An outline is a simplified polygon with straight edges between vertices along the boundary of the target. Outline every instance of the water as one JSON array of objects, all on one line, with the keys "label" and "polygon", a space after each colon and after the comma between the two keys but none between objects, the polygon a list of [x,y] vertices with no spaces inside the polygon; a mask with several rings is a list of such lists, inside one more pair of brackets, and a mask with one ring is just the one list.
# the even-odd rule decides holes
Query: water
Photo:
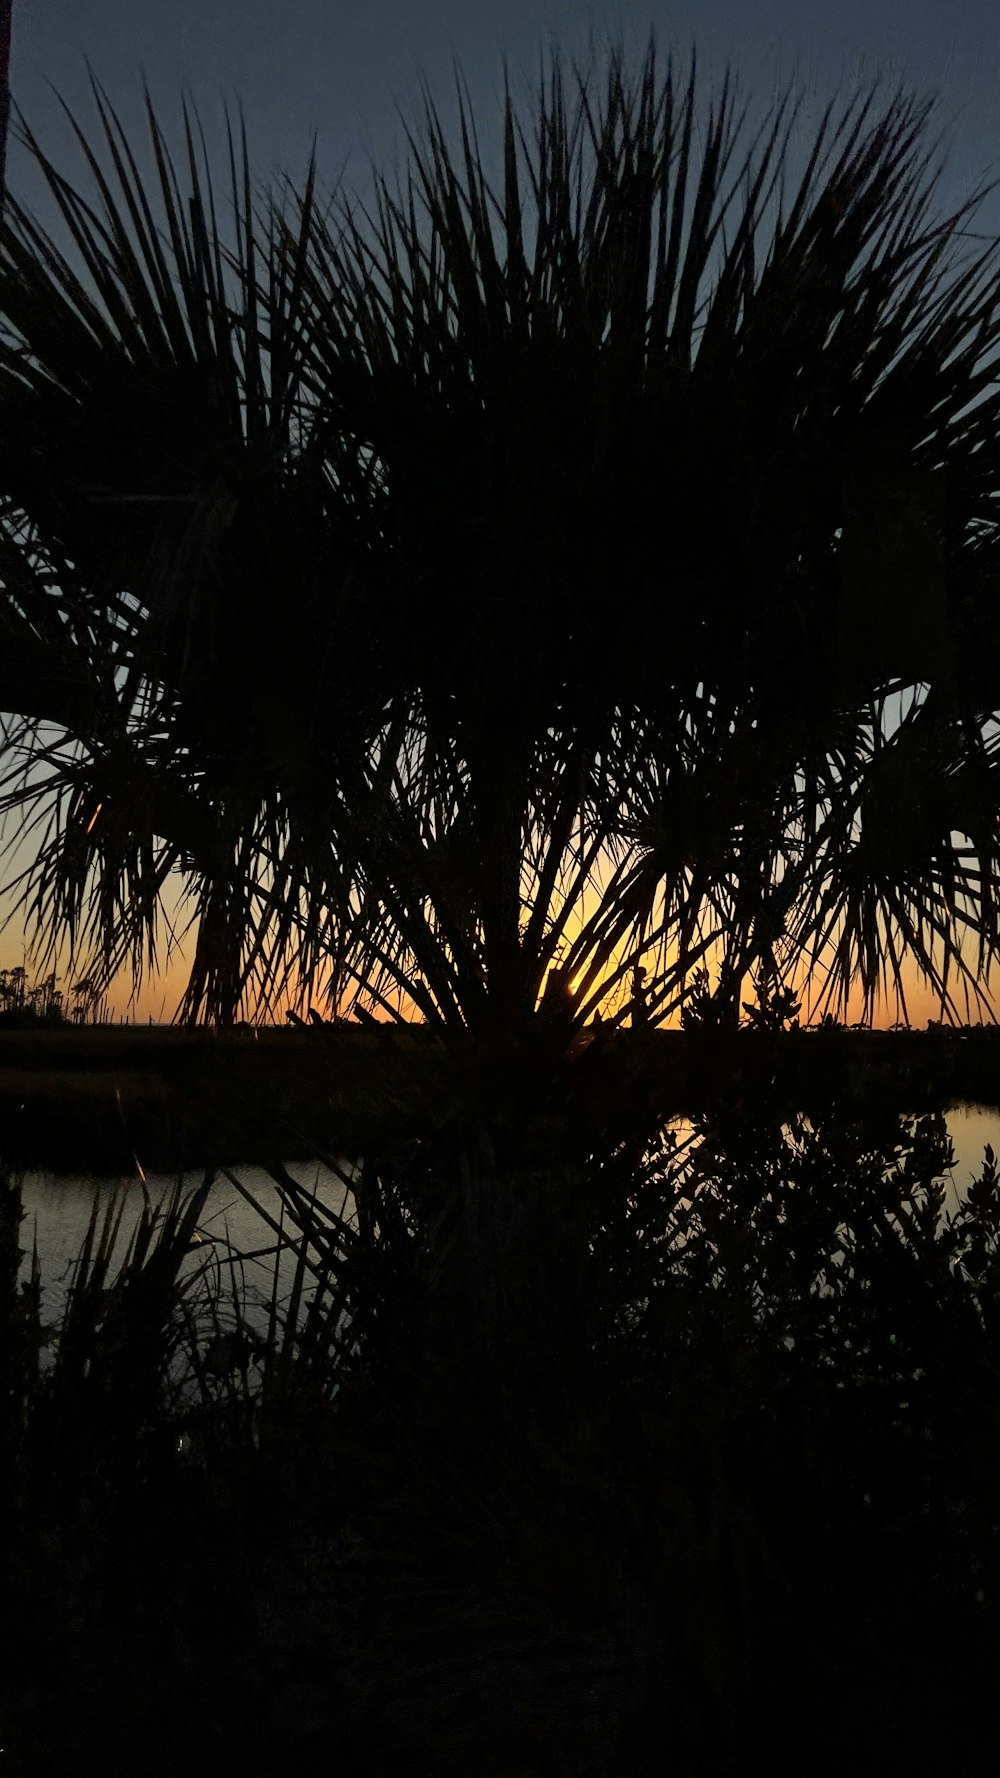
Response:
[{"label": "water", "polygon": [[[239,1286],[245,1282],[250,1305],[256,1304],[259,1317],[273,1287],[275,1234],[266,1217],[280,1221],[282,1208],[278,1186],[263,1169],[247,1166],[231,1169],[260,1209],[247,1201],[227,1177],[219,1177],[210,1188],[199,1222],[199,1241],[186,1263],[191,1269],[211,1262],[225,1281],[234,1271]],[[115,1183],[34,1171],[24,1176],[22,1242],[29,1242],[36,1227],[48,1319],[56,1315],[90,1217],[96,1189],[103,1202]],[[982,1164],[985,1143],[1000,1153],[1000,1109],[965,1104],[948,1112],[947,1123],[955,1155],[945,1207],[954,1212]],[[326,1206],[350,1217],[355,1207],[342,1177],[320,1163],[289,1163],[287,1172]],[[168,1199],[177,1182],[177,1175],[149,1175],[147,1192],[154,1205]],[[142,1209],[142,1186],[132,1181],[122,1225],[122,1244]],[[279,1265],[278,1286],[279,1301],[287,1297],[295,1270],[295,1258],[286,1252]],[[181,1175],[186,1190],[202,1185],[202,1172]]]},{"label": "water", "polygon": [[947,1207],[949,1211],[955,1211],[973,1179],[982,1168],[984,1146],[988,1144],[1000,1155],[1000,1112],[997,1108],[974,1105],[963,1105],[948,1112],[946,1119],[956,1158],[951,1173],[951,1190]]},{"label": "water", "polygon": [[[274,1286],[275,1232],[268,1218],[280,1223],[283,1205],[277,1184],[263,1169],[248,1166],[230,1169],[255,1202],[250,1204],[228,1177],[220,1175],[210,1187],[200,1216],[196,1243],[184,1264],[187,1272],[208,1266],[221,1278],[227,1298],[230,1278],[245,1292],[251,1320],[262,1321]],[[119,1182],[38,1172],[27,1173],[22,1180],[22,1247],[29,1246],[36,1230],[46,1321],[57,1317],[90,1217],[96,1193],[101,1212]],[[343,1177],[320,1163],[289,1163],[286,1172],[325,1206],[350,1218],[355,1208]],[[143,1207],[143,1189],[138,1179],[127,1183],[128,1187],[117,1253],[122,1253]],[[145,1188],[153,1207],[168,1202],[178,1182],[177,1174],[148,1175]],[[287,1300],[296,1270],[295,1256],[285,1250],[278,1264],[278,1302]],[[202,1185],[204,1174],[199,1170],[179,1176],[186,1193]]]}]

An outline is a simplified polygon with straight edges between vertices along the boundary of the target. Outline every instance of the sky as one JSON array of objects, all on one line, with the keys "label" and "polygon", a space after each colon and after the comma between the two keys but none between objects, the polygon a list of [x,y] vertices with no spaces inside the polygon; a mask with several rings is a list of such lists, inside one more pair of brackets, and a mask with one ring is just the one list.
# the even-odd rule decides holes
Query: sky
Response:
[{"label": "sky", "polygon": [[[622,34],[627,47],[641,51],[653,26],[661,49],[675,48],[686,62],[693,45],[708,77],[732,64],[748,97],[765,100],[792,78],[819,102],[880,73],[941,97],[939,125],[952,144],[940,194],[958,204],[985,174],[1000,176],[1000,6],[991,0],[795,0],[700,0],[697,5],[658,0],[631,6],[581,5],[578,0],[296,0],[14,0],[11,94],[42,146],[60,168],[76,175],[79,165],[61,100],[87,124],[92,118],[88,63],[130,131],[140,126],[144,78],[167,130],[185,89],[195,99],[211,144],[221,142],[223,102],[243,107],[257,173],[302,172],[313,140],[323,181],[365,193],[372,163],[387,169],[405,152],[404,120],[418,120],[425,80],[447,117],[454,92],[454,63],[461,66],[477,117],[495,118],[507,61],[514,97],[530,96],[543,52],[555,42],[569,59]],[[24,149],[12,140],[8,154],[8,182],[19,198],[44,210],[40,182]],[[138,1016],[171,1016],[182,979],[178,970],[140,997]],[[21,961],[21,935],[0,933],[0,968]],[[979,227],[1000,233],[1000,190],[981,209]]]},{"label": "sky", "polygon": [[[208,123],[218,125],[222,99],[244,106],[259,172],[300,170],[315,136],[320,167],[332,182],[343,169],[347,182],[363,189],[370,162],[389,163],[405,141],[400,119],[419,115],[422,79],[447,106],[458,60],[479,116],[495,113],[506,57],[515,94],[531,89],[542,52],[555,40],[566,55],[584,57],[591,36],[599,46],[611,34],[639,50],[652,26],[663,49],[673,46],[686,58],[694,44],[707,73],[733,64],[750,94],[765,94],[790,77],[826,96],[880,70],[942,95],[942,123],[956,127],[956,150],[948,182],[960,192],[1000,155],[1000,9],[990,0],[821,0],[702,0],[699,4],[583,5],[562,0],[367,0],[364,5],[328,0],[92,0],[14,0],[12,95],[45,148],[62,165],[72,140],[57,94],[75,114],[89,114],[88,62],[127,124],[139,121],[143,76],[165,115],[188,88]],[[12,143],[9,169],[12,188],[29,198],[34,188],[23,153]]]}]

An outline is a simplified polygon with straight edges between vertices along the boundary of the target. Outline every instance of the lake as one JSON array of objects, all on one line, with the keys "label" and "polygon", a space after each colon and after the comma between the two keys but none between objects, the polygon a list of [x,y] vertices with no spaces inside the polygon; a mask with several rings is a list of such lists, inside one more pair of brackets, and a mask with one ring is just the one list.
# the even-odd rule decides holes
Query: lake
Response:
[{"label": "lake", "polygon": [[[260,1168],[245,1166],[230,1170],[265,1214],[261,1215],[226,1176],[219,1176],[209,1188],[199,1222],[197,1243],[187,1258],[186,1269],[195,1270],[207,1263],[218,1269],[227,1292],[229,1276],[244,1284],[253,1321],[263,1322],[273,1283],[275,1234],[266,1217],[281,1221],[282,1199],[274,1180]],[[102,1209],[120,1182],[35,1171],[22,1176],[23,1221],[20,1244],[29,1247],[36,1228],[46,1322],[56,1317],[89,1222],[96,1192]],[[326,1206],[350,1216],[354,1206],[342,1178],[330,1168],[316,1163],[289,1163],[287,1172]],[[129,1181],[118,1251],[122,1251],[144,1205],[142,1183]],[[170,1200],[178,1175],[148,1175],[145,1188],[153,1205]],[[295,1272],[295,1257],[285,1251],[278,1271],[278,1299],[287,1298]],[[202,1171],[180,1175],[188,1192],[203,1184]]]}]

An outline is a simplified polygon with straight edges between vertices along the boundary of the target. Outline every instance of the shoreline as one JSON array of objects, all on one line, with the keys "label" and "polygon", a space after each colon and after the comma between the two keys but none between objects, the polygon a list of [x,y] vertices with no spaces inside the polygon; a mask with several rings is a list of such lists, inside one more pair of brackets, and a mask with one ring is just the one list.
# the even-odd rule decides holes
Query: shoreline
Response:
[{"label": "shoreline", "polygon": [[[222,1032],[167,1027],[57,1027],[27,1030],[0,1029],[0,1167],[114,1175],[141,1170],[160,1173],[233,1162],[250,1154],[286,1160],[312,1158],[319,1152],[368,1152],[373,1144],[405,1140],[431,1117],[445,1120],[471,1077],[489,1083],[484,1106],[506,1080],[528,1079],[553,1053],[526,1049],[518,1058],[458,1039],[445,1043],[425,1027],[242,1028]],[[561,1110],[606,1106],[610,1118],[622,1093],[649,1119],[696,1115],[724,1103],[738,1110],[762,1092],[774,1103],[775,1080],[781,1079],[781,1104],[803,1111],[837,1098],[896,1111],[941,1110],[958,1103],[1000,1108],[1000,1030],[991,1027],[919,1032],[813,1031],[772,1034],[749,1031],[585,1031],[559,1069]]]}]

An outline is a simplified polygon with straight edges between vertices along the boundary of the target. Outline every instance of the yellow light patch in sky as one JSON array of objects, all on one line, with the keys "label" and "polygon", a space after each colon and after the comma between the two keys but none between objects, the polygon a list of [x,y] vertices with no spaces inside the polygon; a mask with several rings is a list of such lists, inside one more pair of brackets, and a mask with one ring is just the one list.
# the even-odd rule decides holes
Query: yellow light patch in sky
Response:
[{"label": "yellow light patch in sky", "polygon": [[[194,947],[193,931],[173,952],[168,962],[134,990],[130,972],[123,972],[111,986],[105,1000],[109,1016],[117,1022],[169,1022],[175,1018],[183,998]],[[598,981],[587,988],[586,997],[606,1019],[622,1009],[630,996],[633,953],[629,940],[623,940],[606,961]],[[911,965],[903,965],[903,981],[909,1024],[918,1027],[942,1017],[939,999]],[[30,983],[36,973],[22,920],[15,918],[0,934],[0,970],[26,966]],[[568,956],[599,904],[601,885],[596,879],[583,892],[567,920],[565,935],[553,966]],[[803,1001],[802,1021],[814,1020],[822,1003],[824,980],[821,970],[796,984]],[[874,1021],[878,1028],[889,1028],[903,1020],[903,1009],[894,993],[877,1006]],[[65,954],[54,963],[67,1003],[83,969],[71,970]],[[301,1010],[293,993],[287,992],[275,1003],[268,1022],[284,1023],[287,1010]],[[863,1010],[860,989],[852,991],[846,1013],[835,1011],[848,1022],[860,1022]],[[571,992],[579,993],[587,976],[588,960],[585,955],[576,962],[570,984]],[[965,1011],[960,988],[956,985],[960,1015],[978,1023],[983,1016],[973,1004]],[[399,1006],[403,1018],[420,1019],[417,1008],[404,997]],[[711,951],[703,958],[714,981],[719,957]],[[330,1016],[319,985],[312,1002],[326,1016]],[[12,909],[12,896],[0,896],[0,919]],[[755,999],[751,980],[744,981],[740,1000]],[[645,959],[652,975],[658,959],[655,949]],[[674,1011],[665,1022],[669,1025],[679,1024],[679,1011]],[[47,975],[53,966],[49,961],[36,971]],[[668,963],[677,955],[668,951],[664,960]],[[378,1017],[386,1016],[379,1008],[372,1008]]]}]

